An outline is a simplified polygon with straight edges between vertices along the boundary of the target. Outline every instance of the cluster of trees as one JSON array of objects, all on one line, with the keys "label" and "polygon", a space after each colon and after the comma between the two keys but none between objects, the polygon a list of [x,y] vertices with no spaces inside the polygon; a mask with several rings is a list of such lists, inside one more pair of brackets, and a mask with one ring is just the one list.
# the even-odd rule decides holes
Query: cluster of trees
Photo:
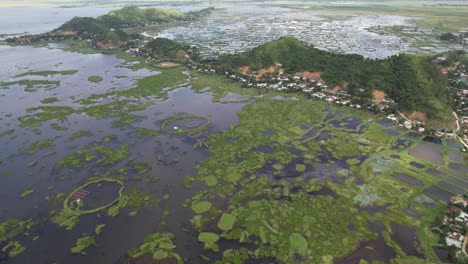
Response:
[{"label": "cluster of trees", "polygon": [[349,84],[352,89],[361,88],[366,90],[365,94],[371,97],[373,89],[384,90],[398,105],[400,110],[425,112],[430,118],[441,119],[450,115],[451,111],[447,101],[446,86],[447,80],[431,61],[429,57],[402,54],[393,56],[387,59],[375,60],[366,59],[359,55],[349,54],[337,54],[324,51],[314,48],[292,37],[284,37],[278,40],[260,46],[250,51],[240,54],[222,56],[215,63],[218,67],[228,70],[235,70],[242,66],[250,66],[253,70],[270,67],[276,62],[280,62],[287,73],[294,73],[303,71],[322,72],[322,77],[329,86],[343,85],[345,83]]},{"label": "cluster of trees", "polygon": [[468,33],[464,33],[459,35],[458,36],[454,34],[449,32],[450,33],[442,33],[439,37],[440,40],[454,42],[462,42],[463,39],[468,37]]},{"label": "cluster of trees", "polygon": [[156,38],[156,39],[149,41],[145,46],[146,51],[150,53],[151,57],[161,60],[181,60],[185,59],[185,55],[187,55],[190,47],[186,45],[182,45],[176,42],[169,39],[163,38]]}]

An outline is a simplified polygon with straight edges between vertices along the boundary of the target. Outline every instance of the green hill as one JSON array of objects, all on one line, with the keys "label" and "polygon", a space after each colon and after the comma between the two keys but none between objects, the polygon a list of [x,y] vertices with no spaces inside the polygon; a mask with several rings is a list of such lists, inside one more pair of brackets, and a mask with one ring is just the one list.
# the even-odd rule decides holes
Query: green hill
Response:
[{"label": "green hill", "polygon": [[145,46],[146,50],[151,53],[152,57],[161,60],[181,60],[185,59],[185,55],[187,55],[187,52],[190,47],[179,44],[171,40],[164,38],[158,38],[148,42]]},{"label": "green hill", "polygon": [[65,23],[56,30],[55,31],[59,30],[70,31],[77,31],[81,33],[85,33],[86,32],[92,34],[101,34],[106,31],[109,30],[108,26],[99,21],[94,18],[88,17],[75,17],[69,21]]},{"label": "green hill", "polygon": [[199,18],[211,12],[212,8],[210,8],[184,13],[174,10],[169,10],[158,8],[147,8],[143,9],[135,6],[128,6],[121,9],[112,11],[107,14],[97,18],[83,17],[76,17],[64,24],[56,30],[66,30],[84,32],[99,34],[107,31],[110,29],[121,29],[131,27],[143,26],[151,24],[165,23],[175,21],[186,21]]},{"label": "green hill", "polygon": [[373,90],[382,90],[398,103],[399,110],[410,111],[420,111],[425,113],[432,119],[441,120],[451,117],[451,110],[448,104],[448,97],[446,93],[446,79],[435,66],[431,64],[429,57],[413,55],[400,55],[380,60],[370,60],[358,55],[342,54],[337,54],[319,50],[292,37],[286,37],[263,45],[241,54],[221,56],[215,63],[221,68],[235,70],[242,66],[250,66],[252,70],[270,67],[276,62],[281,63],[286,73],[294,73],[303,71],[320,72],[322,77],[330,87],[346,83],[351,87],[364,88],[370,97]]}]

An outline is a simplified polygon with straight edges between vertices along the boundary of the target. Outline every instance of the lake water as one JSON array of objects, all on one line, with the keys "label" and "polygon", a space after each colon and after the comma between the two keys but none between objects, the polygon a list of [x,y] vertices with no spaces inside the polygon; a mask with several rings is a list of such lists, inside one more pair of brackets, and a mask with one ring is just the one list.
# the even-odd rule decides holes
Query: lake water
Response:
[{"label": "lake water", "polygon": [[[94,94],[127,90],[135,85],[135,80],[161,73],[143,69],[135,71],[123,66],[124,62],[113,55],[72,53],[55,48],[44,48],[0,46],[0,82],[12,82],[22,80],[60,81],[51,87],[27,92],[22,85],[12,85],[0,90],[0,133],[13,128],[13,134],[1,136],[0,169],[0,222],[13,218],[26,219],[31,218],[38,224],[18,240],[28,249],[16,258],[10,259],[0,253],[0,261],[11,263],[86,263],[122,263],[129,249],[140,246],[145,236],[160,229],[175,234],[178,253],[189,263],[208,263],[199,257],[203,250],[203,245],[197,241],[197,234],[189,220],[193,217],[193,212],[182,205],[203,187],[199,183],[187,188],[183,183],[184,176],[197,175],[197,164],[212,156],[203,148],[194,148],[195,143],[210,134],[222,132],[239,122],[238,114],[245,105],[256,102],[229,103],[225,100],[244,100],[242,96],[230,92],[218,103],[212,101],[213,97],[209,92],[195,93],[187,84],[170,91],[167,99],[153,98],[134,99],[139,103],[152,102],[145,110],[132,113],[142,117],[130,125],[114,126],[116,118],[96,119],[83,113],[70,115],[62,121],[50,120],[35,128],[21,127],[19,118],[29,114],[27,109],[44,104],[39,101],[56,96],[59,101],[49,106],[69,106],[75,109],[85,107],[77,101]],[[383,16],[344,16],[334,20],[328,17],[280,7],[254,8],[241,7],[233,11],[222,7],[204,21],[164,30],[161,34],[166,34],[202,45],[207,53],[224,49],[229,36],[233,36],[232,49],[239,51],[284,34],[293,34],[322,48],[339,49],[344,52],[359,52],[365,56],[386,56],[399,50],[389,49],[390,43],[399,43],[404,51],[405,44],[393,37],[384,37],[365,31],[367,26],[394,23],[406,23],[406,18]],[[49,218],[52,211],[60,209],[60,205],[47,202],[45,197],[72,191],[93,176],[103,177],[115,169],[129,169],[125,189],[135,187],[160,199],[159,207],[145,206],[134,216],[130,216],[130,210],[124,209],[114,219],[103,212],[80,217],[80,222],[71,232],[52,223]],[[40,33],[54,28],[75,15],[99,16],[112,9],[80,8],[76,9],[32,8],[23,10],[0,8],[0,33]],[[321,152],[314,163],[306,163],[304,158],[293,159],[270,180],[279,182],[293,176],[319,179],[321,183],[330,180],[337,183],[346,181],[351,165],[344,159],[332,159],[325,147],[321,146]],[[130,153],[126,159],[108,166],[94,163],[84,168],[59,168],[55,165],[68,155],[93,144],[115,147],[127,145]],[[328,107],[323,111],[328,114],[321,124],[305,124],[299,129],[305,133],[296,147],[310,140],[312,146],[333,138],[333,122],[343,122],[344,128],[357,130],[364,120],[353,117],[341,117],[346,113]],[[138,128],[160,130],[164,119],[178,114],[187,114],[204,117],[212,122],[201,133],[193,136],[162,133],[155,136],[138,136]],[[379,234],[374,240],[362,241],[355,251],[339,259],[337,263],[353,263],[362,259],[387,261],[397,255]],[[83,233],[93,235],[98,224],[106,224],[101,234],[95,236],[97,246],[86,250],[87,255],[72,255],[69,250]],[[447,175],[454,174],[442,187],[467,182],[459,175],[465,169],[454,153],[449,155],[456,162],[447,169]],[[72,75],[31,76],[16,76],[31,71],[63,70],[77,70]],[[445,200],[451,193],[447,190],[435,186],[425,188],[424,192],[436,199]],[[54,146],[39,149],[29,154],[31,142],[53,138]],[[149,171],[143,177],[127,165],[135,161],[150,164]],[[411,237],[397,237],[402,247],[415,254],[411,247],[416,234],[411,231]],[[116,195],[117,186],[104,186],[101,195],[109,195],[102,199],[107,202]],[[279,150],[268,145],[262,145],[253,151],[267,155]],[[334,200],[340,197],[334,191],[323,189],[310,194],[331,196]],[[190,118],[186,121],[173,121],[170,126],[187,126],[202,119]],[[88,188],[93,204],[103,204],[93,193],[100,192],[98,187]],[[90,130],[92,135],[70,140],[74,132]],[[300,157],[310,150],[287,147]],[[88,76],[97,75],[104,79],[98,83],[88,82]],[[218,199],[219,208],[227,209],[229,199]],[[434,158],[423,155],[420,159],[441,163],[441,157]],[[368,207],[359,209],[371,211],[377,208],[385,215],[386,207]],[[276,97],[276,102],[287,102],[299,99]],[[170,212],[162,229],[160,223],[166,210]],[[415,184],[412,178],[404,177],[402,184]],[[21,13],[26,17],[23,24],[16,24]],[[440,155],[440,147],[426,150]],[[22,198],[20,194],[29,189],[34,192]],[[67,129],[59,130],[53,128],[54,123]],[[275,171],[267,166],[258,172]],[[204,45],[216,39],[219,45]],[[360,164],[368,157],[358,155]],[[300,171],[297,165],[304,165],[306,171]],[[349,32],[353,32],[358,37],[350,38]],[[380,234],[383,229],[376,228],[375,233]],[[103,99],[96,104],[110,103]],[[320,40],[314,44],[314,34]],[[112,98],[117,102],[126,98]],[[102,138],[111,135],[115,136],[106,140]],[[363,184],[358,178],[354,184]],[[267,29],[272,34],[262,34]],[[224,241],[226,248],[231,244]]]}]

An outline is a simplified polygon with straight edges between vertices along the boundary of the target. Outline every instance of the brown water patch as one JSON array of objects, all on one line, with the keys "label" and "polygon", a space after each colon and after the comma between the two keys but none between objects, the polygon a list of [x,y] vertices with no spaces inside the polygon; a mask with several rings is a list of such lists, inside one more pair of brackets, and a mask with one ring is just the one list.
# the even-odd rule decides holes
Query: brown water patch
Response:
[{"label": "brown water patch", "polygon": [[409,154],[412,156],[431,163],[438,164],[443,164],[443,159],[441,153],[442,149],[441,146],[431,144],[423,143],[419,143],[415,148],[409,151]]},{"label": "brown water patch", "polygon": [[412,186],[422,186],[423,184],[422,182],[415,178],[409,175],[401,173],[395,173],[391,176]]},{"label": "brown water patch", "polygon": [[438,170],[433,168],[429,168],[426,172],[435,177],[441,177],[445,175],[444,173]]},{"label": "brown water patch", "polygon": [[434,253],[436,254],[440,261],[444,263],[448,263],[452,262],[450,255],[450,253],[448,249],[443,248],[435,246],[433,248]]},{"label": "brown water patch", "polygon": [[468,189],[468,182],[462,180],[458,178],[453,177],[450,177],[446,178],[446,179],[442,181],[452,185],[457,186],[464,189]]},{"label": "brown water patch", "polygon": [[443,182],[440,182],[436,185],[451,192],[460,195],[462,195],[466,193],[466,189],[463,189],[448,183],[441,181]]},{"label": "brown water patch", "polygon": [[392,235],[392,240],[396,242],[406,255],[415,256],[419,258],[423,258],[425,257],[421,246],[421,242],[418,236],[416,229],[410,227],[399,225],[395,223],[391,223]]},{"label": "brown water patch", "polygon": [[373,206],[368,206],[362,207],[364,206],[359,206],[360,209],[368,212],[369,214],[374,215],[374,214],[379,212],[381,213],[385,213],[387,208],[386,206],[382,206],[372,205]]},{"label": "brown water patch", "polygon": [[423,192],[428,195],[445,203],[448,202],[453,195],[449,192],[437,186],[432,186],[427,188],[423,190]]},{"label": "brown water patch", "polygon": [[459,172],[466,173],[468,174],[468,167],[463,164],[455,163],[450,163],[449,165],[449,169],[450,168]]},{"label": "brown water patch", "polygon": [[464,162],[465,164],[463,153],[459,151],[449,150],[448,153],[450,161],[463,164]]}]

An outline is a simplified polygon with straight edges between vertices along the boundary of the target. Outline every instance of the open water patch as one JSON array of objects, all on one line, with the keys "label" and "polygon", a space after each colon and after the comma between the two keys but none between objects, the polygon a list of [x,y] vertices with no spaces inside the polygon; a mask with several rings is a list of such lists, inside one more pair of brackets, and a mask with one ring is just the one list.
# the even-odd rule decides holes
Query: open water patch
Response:
[{"label": "open water patch", "polygon": [[251,149],[251,151],[260,152],[266,154],[272,154],[276,152],[276,148],[269,145],[263,145]]},{"label": "open water patch", "polygon": [[394,249],[388,246],[383,238],[380,235],[379,238],[374,240],[365,241],[361,242],[357,250],[350,254],[344,257],[339,258],[334,261],[334,264],[356,264],[361,263],[361,260],[364,260],[370,263],[376,261],[380,261],[385,263],[389,263],[391,259],[396,258],[396,253]]},{"label": "open water patch", "polygon": [[414,167],[419,168],[417,169],[421,169],[425,168],[425,165],[422,164],[414,161],[411,161],[409,164]]},{"label": "open water patch", "polygon": [[439,138],[434,137],[430,136],[427,136],[423,138],[423,141],[428,142],[433,144],[442,145],[442,140]]},{"label": "open water patch", "polygon": [[84,189],[80,189],[81,193],[84,193],[88,192],[88,194],[80,200],[83,202],[82,210],[89,210],[110,204],[114,201],[119,198],[119,190],[121,189],[122,185],[116,182],[98,182],[87,186]]},{"label": "open water patch", "polygon": [[407,255],[411,256],[415,256],[419,258],[425,258],[422,247],[421,246],[421,242],[418,236],[416,229],[410,227],[399,225],[395,223],[391,223],[392,234],[391,236],[393,241],[395,241],[403,251]]}]

